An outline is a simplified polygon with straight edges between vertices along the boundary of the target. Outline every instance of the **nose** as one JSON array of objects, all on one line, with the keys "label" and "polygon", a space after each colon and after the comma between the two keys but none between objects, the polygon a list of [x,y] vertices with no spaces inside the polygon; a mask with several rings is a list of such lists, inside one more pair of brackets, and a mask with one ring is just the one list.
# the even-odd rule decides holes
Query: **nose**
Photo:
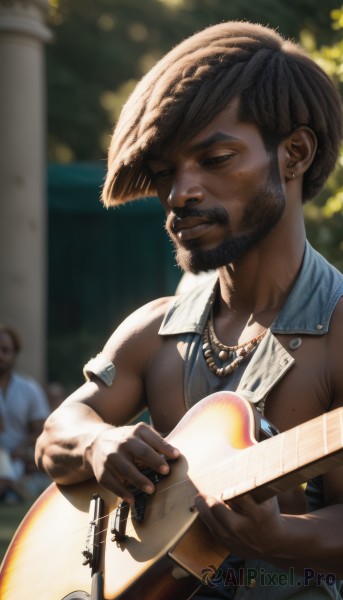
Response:
[{"label": "nose", "polygon": [[182,173],[178,173],[174,180],[169,194],[167,198],[167,202],[170,208],[181,208],[190,202],[195,203],[203,202],[204,196],[202,187],[196,180],[194,174],[183,171]]}]

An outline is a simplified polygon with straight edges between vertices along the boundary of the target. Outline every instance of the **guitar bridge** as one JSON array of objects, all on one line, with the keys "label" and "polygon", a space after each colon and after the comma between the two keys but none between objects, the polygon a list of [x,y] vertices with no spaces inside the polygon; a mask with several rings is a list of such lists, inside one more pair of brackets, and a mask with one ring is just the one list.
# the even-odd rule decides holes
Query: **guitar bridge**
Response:
[{"label": "guitar bridge", "polygon": [[123,542],[127,538],[126,533],[126,528],[130,505],[126,501],[122,501],[118,506],[114,513],[112,513],[110,520],[110,530],[113,535],[112,541],[119,542]]},{"label": "guitar bridge", "polygon": [[90,502],[89,515],[89,523],[86,540],[85,548],[82,552],[84,559],[83,565],[89,565],[93,574],[97,569],[99,564],[100,552],[100,521],[103,516],[104,510],[104,504],[102,498],[97,494],[95,494]]}]

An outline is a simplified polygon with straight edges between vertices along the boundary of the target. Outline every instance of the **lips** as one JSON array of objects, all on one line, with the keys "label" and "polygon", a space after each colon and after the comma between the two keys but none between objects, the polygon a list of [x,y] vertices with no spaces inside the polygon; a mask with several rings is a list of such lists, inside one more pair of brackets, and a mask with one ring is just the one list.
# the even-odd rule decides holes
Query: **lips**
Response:
[{"label": "lips", "polygon": [[175,218],[171,225],[171,229],[174,234],[177,234],[185,230],[189,230],[203,226],[207,226],[210,225],[210,221],[207,219],[191,217],[186,218]]},{"label": "lips", "polygon": [[200,237],[208,231],[214,224],[213,222],[208,219],[196,217],[187,217],[181,219],[177,218],[172,222],[171,226],[171,230],[176,236],[180,242],[185,242],[189,240],[194,240]]}]

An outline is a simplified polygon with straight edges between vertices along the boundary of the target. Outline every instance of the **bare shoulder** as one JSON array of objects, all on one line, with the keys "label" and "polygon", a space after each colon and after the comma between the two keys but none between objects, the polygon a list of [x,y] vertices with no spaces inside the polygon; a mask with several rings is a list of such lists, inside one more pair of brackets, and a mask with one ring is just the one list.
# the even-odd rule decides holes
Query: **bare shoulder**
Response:
[{"label": "bare shoulder", "polygon": [[[162,342],[162,338],[158,334],[159,329],[166,313],[173,300],[173,296],[156,299],[144,305],[128,316],[118,327],[111,336],[103,349],[103,353],[107,358],[113,362],[117,362],[118,358],[124,359],[127,357],[132,366],[137,360],[140,362],[149,362],[151,355],[154,355]],[[141,369],[144,365],[140,364]]]},{"label": "bare shoulder", "polygon": [[108,387],[99,379],[95,377],[88,381],[69,397],[64,404],[69,406],[81,403],[93,409],[105,422],[114,424],[118,426],[126,423],[141,411],[146,405],[145,379],[149,366],[160,350],[163,340],[158,334],[160,325],[173,297],[166,297],[155,300],[143,306],[130,315],[119,325],[103,348],[102,354],[115,365],[115,376],[112,384]]}]

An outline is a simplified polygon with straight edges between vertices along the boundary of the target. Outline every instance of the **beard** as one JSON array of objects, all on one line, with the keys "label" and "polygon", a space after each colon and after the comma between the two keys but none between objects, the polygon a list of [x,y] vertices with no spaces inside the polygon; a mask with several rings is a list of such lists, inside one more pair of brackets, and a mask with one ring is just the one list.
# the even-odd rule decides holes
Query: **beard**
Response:
[{"label": "beard", "polygon": [[181,246],[177,237],[172,233],[173,227],[173,221],[167,222],[166,228],[175,246],[175,254],[177,263],[182,270],[196,274],[202,271],[209,271],[236,262],[260,241],[265,238],[281,219],[285,209],[285,195],[278,172],[278,164],[271,160],[268,179],[249,201],[245,208],[240,224],[240,230],[248,230],[249,234],[230,235],[230,220],[227,211],[221,206],[208,210],[204,210],[184,207],[175,211],[177,218],[196,217],[206,217],[210,222],[227,227],[229,233],[225,240],[212,249],[202,249],[198,239],[189,240]]}]

